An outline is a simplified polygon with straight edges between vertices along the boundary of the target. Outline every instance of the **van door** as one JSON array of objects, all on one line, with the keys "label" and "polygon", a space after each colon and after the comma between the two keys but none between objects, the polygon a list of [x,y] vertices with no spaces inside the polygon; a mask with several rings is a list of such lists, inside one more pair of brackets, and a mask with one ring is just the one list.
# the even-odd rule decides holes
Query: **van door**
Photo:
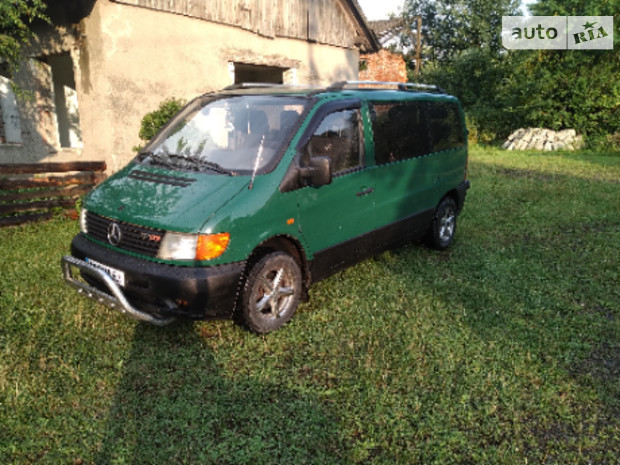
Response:
[{"label": "van door", "polygon": [[372,229],[374,222],[374,187],[372,175],[366,170],[363,127],[360,101],[348,102],[349,103],[329,104],[319,111],[302,141],[300,167],[309,166],[311,157],[330,157],[333,177],[331,183],[318,187],[310,185],[297,190],[301,231],[308,246],[314,256],[312,269],[313,279],[317,280],[351,264],[356,262],[362,255],[368,239],[367,233]]},{"label": "van door", "polygon": [[435,185],[436,180],[439,175],[436,170],[440,164],[436,157],[430,156],[432,150],[428,123],[426,102],[413,100],[393,102],[372,102],[370,105],[375,163],[377,220],[383,227],[381,236],[388,246],[410,240],[424,232],[429,226],[435,206],[438,200]]}]

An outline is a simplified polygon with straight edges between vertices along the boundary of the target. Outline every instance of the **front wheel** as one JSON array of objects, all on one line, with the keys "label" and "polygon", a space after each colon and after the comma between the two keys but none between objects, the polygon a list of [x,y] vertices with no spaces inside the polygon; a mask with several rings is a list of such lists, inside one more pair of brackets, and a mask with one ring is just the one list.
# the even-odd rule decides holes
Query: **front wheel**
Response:
[{"label": "front wheel", "polygon": [[252,267],[244,284],[241,299],[240,316],[249,329],[257,333],[267,333],[280,328],[291,319],[300,301],[302,282],[302,276],[300,268],[296,261],[290,256],[282,252],[274,252],[263,257]]},{"label": "front wheel", "polygon": [[438,250],[443,250],[449,247],[453,242],[456,230],[457,222],[457,207],[454,199],[450,197],[445,197],[439,204],[435,212],[432,224],[427,236],[427,243],[432,247]]}]

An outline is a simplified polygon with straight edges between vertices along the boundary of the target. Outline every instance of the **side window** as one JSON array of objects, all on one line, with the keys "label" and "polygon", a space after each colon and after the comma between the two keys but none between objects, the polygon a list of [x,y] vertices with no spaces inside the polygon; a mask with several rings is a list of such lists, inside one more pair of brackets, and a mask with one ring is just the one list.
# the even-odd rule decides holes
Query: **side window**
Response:
[{"label": "side window", "polygon": [[22,135],[19,112],[16,98],[12,89],[12,83],[7,77],[0,75],[0,144],[11,143],[18,144],[22,144]]},{"label": "side window", "polygon": [[456,148],[465,145],[465,135],[461,117],[457,104],[446,102],[434,102],[429,104],[429,119],[431,131],[431,150],[434,152]]},{"label": "side window", "polygon": [[371,115],[375,149],[375,159],[377,164],[384,164],[421,156],[430,153],[429,134],[424,102],[411,101],[413,102],[371,104]]},{"label": "side window", "polygon": [[326,116],[321,122],[308,143],[307,148],[312,156],[326,156],[332,159],[332,171],[335,175],[362,166],[361,153],[361,119],[360,110],[353,109],[334,112]]}]

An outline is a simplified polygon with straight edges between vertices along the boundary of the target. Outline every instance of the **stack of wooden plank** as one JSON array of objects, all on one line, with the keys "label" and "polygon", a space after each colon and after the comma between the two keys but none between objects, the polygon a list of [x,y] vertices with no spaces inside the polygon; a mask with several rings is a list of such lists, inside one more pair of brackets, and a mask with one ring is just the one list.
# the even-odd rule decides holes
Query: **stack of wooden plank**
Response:
[{"label": "stack of wooden plank", "polygon": [[0,164],[0,227],[22,224],[27,222],[50,218],[57,212],[61,211],[70,216],[76,216],[75,207],[77,199],[86,193],[105,178],[106,163],[102,161],[88,162],[42,163],[28,164]]}]

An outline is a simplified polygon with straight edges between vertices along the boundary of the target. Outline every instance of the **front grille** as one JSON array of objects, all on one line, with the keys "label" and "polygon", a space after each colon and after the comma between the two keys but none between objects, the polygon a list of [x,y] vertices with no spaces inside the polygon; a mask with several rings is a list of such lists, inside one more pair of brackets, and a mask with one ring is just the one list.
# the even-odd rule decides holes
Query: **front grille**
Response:
[{"label": "front grille", "polygon": [[156,257],[159,249],[160,243],[164,235],[165,231],[158,229],[150,228],[117,221],[95,214],[91,212],[87,212],[86,222],[89,236],[106,243],[111,243],[108,237],[109,228],[112,223],[116,223],[120,227],[121,237],[120,242],[114,245],[121,249],[152,257]]}]

